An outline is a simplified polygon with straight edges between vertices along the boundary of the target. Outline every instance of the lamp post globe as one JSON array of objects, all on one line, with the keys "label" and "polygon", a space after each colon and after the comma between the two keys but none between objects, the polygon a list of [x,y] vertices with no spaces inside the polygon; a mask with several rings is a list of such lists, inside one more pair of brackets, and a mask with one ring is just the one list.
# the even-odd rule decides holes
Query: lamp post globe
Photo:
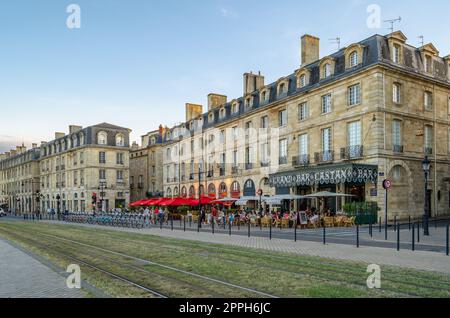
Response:
[{"label": "lamp post globe", "polygon": [[425,183],[424,192],[425,190],[424,199],[424,211],[423,220],[424,236],[429,236],[429,207],[430,209],[428,202],[428,178],[430,171],[431,163],[427,155],[424,160],[422,162],[422,168],[424,172],[425,179]]}]

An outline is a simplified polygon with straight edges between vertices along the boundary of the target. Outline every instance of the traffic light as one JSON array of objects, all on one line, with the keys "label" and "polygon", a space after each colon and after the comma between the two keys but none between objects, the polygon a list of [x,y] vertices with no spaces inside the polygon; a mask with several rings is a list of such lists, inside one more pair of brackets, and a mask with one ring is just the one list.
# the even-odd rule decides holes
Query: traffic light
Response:
[{"label": "traffic light", "polygon": [[93,193],[92,198],[92,204],[95,205],[97,201],[97,194],[95,193]]}]

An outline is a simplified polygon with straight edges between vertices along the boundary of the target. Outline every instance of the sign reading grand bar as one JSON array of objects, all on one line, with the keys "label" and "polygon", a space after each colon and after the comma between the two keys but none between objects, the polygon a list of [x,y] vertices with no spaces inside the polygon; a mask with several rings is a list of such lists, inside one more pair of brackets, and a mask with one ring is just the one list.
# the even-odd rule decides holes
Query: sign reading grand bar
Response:
[{"label": "sign reading grand bar", "polygon": [[322,167],[306,168],[288,172],[284,172],[271,175],[269,179],[270,186],[278,188],[286,187],[309,186],[324,184],[357,183],[376,183],[378,178],[378,167],[373,165],[346,164],[342,165],[337,165]]}]

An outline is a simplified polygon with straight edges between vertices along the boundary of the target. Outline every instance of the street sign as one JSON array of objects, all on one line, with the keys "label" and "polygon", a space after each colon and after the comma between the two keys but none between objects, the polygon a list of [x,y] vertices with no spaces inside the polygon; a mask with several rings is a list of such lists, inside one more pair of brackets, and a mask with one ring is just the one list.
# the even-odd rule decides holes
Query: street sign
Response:
[{"label": "street sign", "polygon": [[372,188],[371,190],[370,188],[370,193],[371,197],[377,197],[378,193],[377,195],[377,190],[376,188]]},{"label": "street sign", "polygon": [[383,188],[387,190],[391,188],[392,186],[392,182],[389,180],[387,179],[383,181]]},{"label": "street sign", "polygon": [[263,190],[261,189],[260,188],[257,192],[258,196],[262,196],[263,194]]}]

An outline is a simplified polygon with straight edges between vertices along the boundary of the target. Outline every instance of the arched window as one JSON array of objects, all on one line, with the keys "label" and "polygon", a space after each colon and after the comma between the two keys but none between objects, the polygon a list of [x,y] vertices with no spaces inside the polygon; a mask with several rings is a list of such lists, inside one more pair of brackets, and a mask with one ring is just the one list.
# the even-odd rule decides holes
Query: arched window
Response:
[{"label": "arched window", "polygon": [[255,184],[252,179],[248,179],[244,184],[244,196],[255,196],[256,194]]},{"label": "arched window", "polygon": [[186,198],[187,196],[187,190],[185,186],[183,186],[181,190],[181,197]]},{"label": "arched window", "polygon": [[117,134],[116,137],[116,146],[120,147],[124,147],[125,145],[125,139],[123,134]]},{"label": "arched window", "polygon": [[208,117],[208,123],[210,124],[214,122],[214,114],[212,113],[210,113]]},{"label": "arched window", "polygon": [[179,195],[179,191],[178,187],[175,187],[174,190],[174,197],[178,197]]},{"label": "arched window", "polygon": [[171,188],[167,188],[167,196],[168,198],[172,198],[172,192]]},{"label": "arched window", "polygon": [[196,194],[195,187],[193,186],[192,185],[189,189],[189,197],[191,198],[195,198]]},{"label": "arched window", "polygon": [[223,108],[221,109],[220,110],[219,115],[220,119],[221,119],[225,118],[226,112],[225,114],[225,109]]},{"label": "arched window", "polygon": [[239,112],[239,105],[237,102],[233,104],[232,107],[232,113],[235,114]]},{"label": "arched window", "polygon": [[349,56],[350,60],[349,63],[350,67],[354,67],[358,65],[359,64],[358,55],[357,51],[352,51],[354,52],[351,52]]},{"label": "arched window", "polygon": [[234,181],[231,186],[231,196],[234,198],[239,198],[240,196],[240,186],[238,182],[236,181]]},{"label": "arched window", "polygon": [[223,182],[222,182],[219,187],[219,196],[220,198],[224,198],[227,197],[228,193],[227,192],[227,187],[225,183]]},{"label": "arched window", "polygon": [[301,87],[301,88],[306,86],[306,74],[302,74],[302,76],[301,74],[298,80],[299,80],[298,86]]},{"label": "arched window", "polygon": [[107,133],[103,131],[101,132],[99,132],[97,136],[97,143],[100,145],[107,145]]},{"label": "arched window", "polygon": [[209,184],[208,189],[208,197],[212,198],[216,198],[216,188],[214,184]]}]

